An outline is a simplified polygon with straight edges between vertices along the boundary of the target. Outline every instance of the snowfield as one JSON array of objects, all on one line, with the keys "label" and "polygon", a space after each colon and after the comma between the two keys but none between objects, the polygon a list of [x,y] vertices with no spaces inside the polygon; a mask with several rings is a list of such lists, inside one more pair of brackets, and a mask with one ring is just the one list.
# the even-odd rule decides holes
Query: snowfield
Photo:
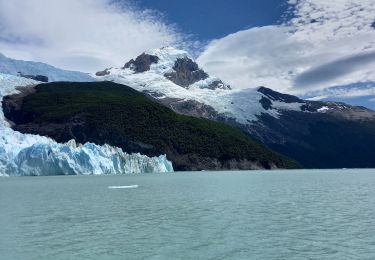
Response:
[{"label": "snowfield", "polygon": [[8,58],[0,53],[0,73],[8,74],[12,75],[17,76],[19,72],[25,75],[34,75],[32,76],[40,75],[47,76],[50,82],[53,81],[71,81],[80,82],[95,81],[90,75],[80,72],[63,70],[44,63],[19,60]]},{"label": "snowfield", "polygon": [[109,74],[104,76],[95,76],[99,80],[107,80],[126,85],[139,91],[144,92],[158,93],[157,98],[173,98],[187,100],[193,100],[211,106],[219,113],[235,119],[238,123],[247,124],[256,121],[261,114],[266,113],[276,118],[280,115],[279,110],[292,110],[301,111],[301,107],[304,103],[294,103],[272,102],[272,109],[266,110],[259,101],[265,96],[261,93],[256,88],[252,88],[239,90],[235,89],[216,89],[212,90],[207,87],[218,78],[212,77],[197,82],[185,88],[175,84],[164,76],[167,73],[173,72],[174,63],[177,59],[186,57],[192,59],[188,53],[171,47],[165,47],[149,52],[145,53],[159,57],[159,61],[155,64],[152,64],[149,71],[140,73],[136,73],[130,68],[125,69],[121,68],[114,68],[108,69]]},{"label": "snowfield", "polygon": [[[101,146],[90,143],[82,145],[77,145],[74,140],[64,144],[59,144],[49,138],[36,135],[25,134],[12,130],[9,124],[4,117],[3,110],[0,108],[0,176],[50,175],[101,174],[153,173],[156,172],[173,172],[172,162],[168,161],[165,155],[151,158],[138,154],[128,154],[124,152],[119,148],[106,145]],[[17,93],[16,86],[28,86],[37,84],[38,82],[20,77],[0,73],[0,100],[7,95]]]}]

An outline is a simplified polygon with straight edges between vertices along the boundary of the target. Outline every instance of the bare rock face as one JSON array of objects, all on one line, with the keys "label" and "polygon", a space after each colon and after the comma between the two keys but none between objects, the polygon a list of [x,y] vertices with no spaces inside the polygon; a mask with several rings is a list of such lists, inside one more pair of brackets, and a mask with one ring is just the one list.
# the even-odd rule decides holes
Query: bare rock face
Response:
[{"label": "bare rock face", "polygon": [[158,62],[159,61],[159,57],[156,56],[143,53],[134,60],[132,59],[124,65],[123,69],[129,68],[133,70],[137,73],[141,73],[150,70],[151,63],[152,64],[154,64]]},{"label": "bare rock face", "polygon": [[216,80],[212,82],[208,87],[208,88],[212,90],[219,89],[226,89],[230,90],[231,88],[231,87],[220,80]]},{"label": "bare rock face", "polygon": [[263,94],[269,99],[273,101],[279,101],[287,103],[305,103],[303,100],[295,96],[280,93],[268,88],[263,87],[259,87],[258,92],[262,93]]},{"label": "bare rock face", "polygon": [[31,79],[38,81],[47,83],[48,81],[49,83],[49,78],[47,76],[41,75],[24,75],[23,73],[19,72],[18,71],[18,76],[26,78]]},{"label": "bare rock face", "polygon": [[105,76],[110,74],[110,69],[105,69],[105,70],[97,72],[96,71],[96,76]]},{"label": "bare rock face", "polygon": [[177,59],[173,68],[174,72],[169,73],[165,74],[165,78],[166,77],[173,82],[178,85],[186,88],[190,85],[195,83],[201,80],[207,79],[209,77],[208,74],[201,69],[199,69],[198,65],[192,60],[186,57],[182,58]]}]

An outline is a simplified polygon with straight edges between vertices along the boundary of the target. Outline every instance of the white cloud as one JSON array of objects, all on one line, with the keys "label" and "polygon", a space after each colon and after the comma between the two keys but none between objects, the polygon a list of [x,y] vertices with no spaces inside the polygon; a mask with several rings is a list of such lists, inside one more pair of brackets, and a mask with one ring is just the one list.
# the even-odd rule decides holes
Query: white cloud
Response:
[{"label": "white cloud", "polygon": [[375,81],[375,29],[371,26],[375,19],[375,1],[371,0],[356,1],[352,0],[292,0],[288,2],[294,7],[294,18],[286,24],[278,26],[269,26],[249,29],[232,34],[220,39],[212,41],[198,59],[198,63],[210,73],[220,77],[229,83],[235,88],[257,87],[263,85],[281,91],[297,94],[301,94],[308,91],[322,89],[334,86],[351,84],[357,82]]},{"label": "white cloud", "polygon": [[374,96],[375,98],[375,83],[357,83],[345,86],[333,87],[319,90],[310,92],[308,92],[303,96],[311,100],[317,100],[331,98],[348,98],[368,96]]},{"label": "white cloud", "polygon": [[13,58],[42,61],[64,68],[87,71],[94,71],[111,66],[119,66],[128,60],[144,51],[168,45],[178,44],[182,37],[173,27],[165,24],[162,19],[149,10],[143,11],[137,10],[129,5],[119,5],[110,0],[0,0],[0,52]]}]

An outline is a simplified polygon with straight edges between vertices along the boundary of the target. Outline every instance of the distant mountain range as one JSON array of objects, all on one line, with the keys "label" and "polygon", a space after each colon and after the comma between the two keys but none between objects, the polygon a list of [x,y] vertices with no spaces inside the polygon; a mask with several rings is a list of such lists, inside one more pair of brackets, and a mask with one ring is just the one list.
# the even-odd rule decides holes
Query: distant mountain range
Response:
[{"label": "distant mountain range", "polygon": [[333,101],[342,102],[353,105],[362,106],[375,110],[375,82],[361,82],[349,85],[333,87],[326,89],[308,92],[302,96],[302,98],[311,100],[322,101]]}]

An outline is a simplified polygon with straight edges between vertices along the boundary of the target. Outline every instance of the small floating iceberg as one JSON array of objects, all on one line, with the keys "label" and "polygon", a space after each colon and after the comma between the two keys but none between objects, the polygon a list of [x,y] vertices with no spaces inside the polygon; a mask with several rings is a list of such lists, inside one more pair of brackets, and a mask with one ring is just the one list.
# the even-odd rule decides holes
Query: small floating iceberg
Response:
[{"label": "small floating iceberg", "polygon": [[140,186],[138,185],[129,185],[127,186],[108,186],[108,189],[132,189],[137,188]]}]

